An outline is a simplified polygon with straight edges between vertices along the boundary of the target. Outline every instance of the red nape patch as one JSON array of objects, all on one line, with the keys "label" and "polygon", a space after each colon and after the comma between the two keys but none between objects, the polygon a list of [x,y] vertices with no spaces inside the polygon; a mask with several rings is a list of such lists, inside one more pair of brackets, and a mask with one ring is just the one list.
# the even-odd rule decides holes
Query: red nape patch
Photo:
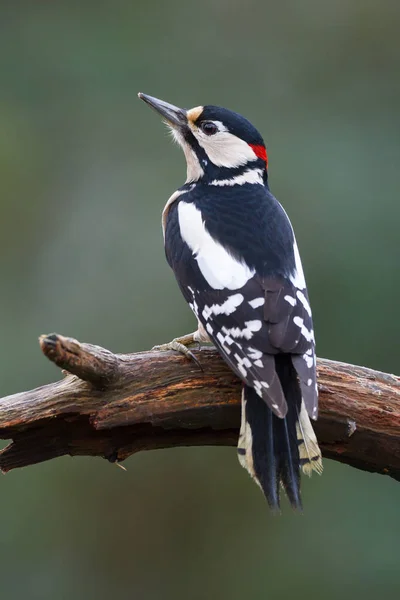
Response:
[{"label": "red nape patch", "polygon": [[249,144],[249,145],[252,149],[256,155],[256,156],[265,161],[266,167],[267,169],[268,165],[268,159],[266,149],[265,147],[261,145],[257,145]]}]

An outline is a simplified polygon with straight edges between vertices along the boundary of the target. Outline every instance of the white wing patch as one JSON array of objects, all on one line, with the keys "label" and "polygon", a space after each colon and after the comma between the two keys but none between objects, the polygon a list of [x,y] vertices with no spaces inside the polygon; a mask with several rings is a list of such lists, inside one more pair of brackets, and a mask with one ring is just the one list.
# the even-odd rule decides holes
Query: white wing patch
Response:
[{"label": "white wing patch", "polygon": [[299,299],[307,313],[311,318],[311,310],[310,305],[306,297],[302,291],[300,290],[298,290],[296,294],[298,299]]},{"label": "white wing patch", "polygon": [[304,322],[302,318],[298,316],[295,316],[293,320],[294,324],[300,328],[301,330],[301,334],[303,335],[307,342],[314,342],[314,332],[313,330],[309,330],[305,327]]},{"label": "white wing patch", "polygon": [[304,353],[303,356],[304,361],[305,361],[308,368],[312,368],[314,365],[314,356],[310,356],[308,353]]},{"label": "white wing patch", "polygon": [[226,288],[230,290],[234,290],[242,288],[255,273],[254,269],[250,269],[246,264],[238,261],[232,256],[227,251],[224,247],[213,239],[206,229],[201,213],[194,204],[181,201],[178,206],[178,214],[180,231],[182,238],[190,248],[202,274],[210,286],[214,289],[220,290]]},{"label": "white wing patch", "polygon": [[258,332],[262,326],[262,320],[252,320],[250,321],[246,321],[243,328],[238,327],[228,328],[224,326],[222,327],[222,331],[229,336],[231,336],[234,338],[244,338],[248,340],[252,338],[254,332]]},{"label": "white wing patch", "polygon": [[251,368],[252,364],[252,363],[246,356],[242,357],[240,357],[236,352],[233,356],[236,361],[238,370],[239,370],[243,377],[247,377],[247,369]]},{"label": "white wing patch", "polygon": [[294,286],[299,289],[302,290],[306,288],[306,284],[303,270],[299,252],[297,244],[294,238],[293,247],[295,262],[295,270],[294,274],[290,278],[290,279]]},{"label": "white wing patch", "polygon": [[255,361],[262,358],[263,356],[263,352],[257,349],[250,346],[247,349],[248,354],[251,359]]},{"label": "white wing patch", "polygon": [[203,310],[202,315],[205,320],[209,319],[211,315],[217,315],[222,314],[229,315],[233,313],[236,309],[244,300],[244,296],[241,294],[236,294],[229,296],[227,300],[221,304],[212,304],[211,306],[205,305]]},{"label": "white wing patch", "polygon": [[[253,382],[254,388],[256,392],[261,398],[263,397],[262,392],[263,388],[266,389],[270,388],[269,387],[269,385],[267,382],[258,380],[254,380]],[[277,405],[274,405],[274,408],[278,408]]]},{"label": "white wing patch", "polygon": [[288,302],[290,305],[294,307],[296,304],[296,299],[293,297],[289,295],[285,295],[284,298],[284,300]]},{"label": "white wing patch", "polygon": [[252,300],[248,301],[248,303],[251,307],[255,309],[265,304],[265,298],[263,295],[262,297],[258,297]]},{"label": "white wing patch", "polygon": [[228,355],[232,354],[231,353],[230,345],[234,344],[234,340],[229,336],[229,334],[224,335],[219,331],[216,336],[217,339],[221,345],[221,346],[226,354]]}]

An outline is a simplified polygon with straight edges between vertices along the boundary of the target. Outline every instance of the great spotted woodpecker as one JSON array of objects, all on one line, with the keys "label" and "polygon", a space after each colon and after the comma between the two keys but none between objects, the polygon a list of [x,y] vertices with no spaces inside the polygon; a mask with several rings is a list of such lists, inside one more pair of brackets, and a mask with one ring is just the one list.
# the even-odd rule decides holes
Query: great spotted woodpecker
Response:
[{"label": "great spotted woodpecker", "polygon": [[322,472],[321,454],[309,417],[316,420],[318,407],[314,332],[310,306],[301,261],[292,227],[286,212],[269,190],[267,152],[262,137],[249,121],[236,113],[216,106],[198,106],[187,111],[145,94],[139,94],[140,98],[161,114],[187,158],[187,180],[170,198],[164,209],[162,219],[166,256],[185,298],[198,320],[198,330],[163,346],[188,353],[187,345],[195,341],[214,343],[223,358],[243,382],[241,427],[238,445],[239,460],[263,491],[271,508],[279,510],[279,486],[283,486],[293,507],[301,509],[300,484],[300,467],[305,473]]}]

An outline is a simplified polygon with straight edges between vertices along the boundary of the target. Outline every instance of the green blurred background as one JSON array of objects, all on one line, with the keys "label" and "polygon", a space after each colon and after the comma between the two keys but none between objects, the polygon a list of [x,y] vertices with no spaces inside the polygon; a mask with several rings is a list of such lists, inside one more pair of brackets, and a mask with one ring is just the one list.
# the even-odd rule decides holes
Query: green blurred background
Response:
[{"label": "green blurred background", "polygon": [[[43,358],[37,345],[38,334],[56,331],[123,352],[145,349],[194,329],[194,319],[182,299],[163,255],[160,214],[167,197],[185,180],[184,156],[170,141],[162,122],[135,97],[139,90],[187,107],[213,102],[244,113],[262,132],[269,147],[271,188],[291,215],[300,245],[313,306],[319,355],[399,373],[399,255],[400,3],[352,0],[266,2],[261,0],[95,2],[16,0],[0,2],[0,274],[0,396],[20,391],[60,378],[60,372]],[[304,516],[293,515],[285,502],[283,517],[272,517],[260,492],[238,464],[233,448],[192,448],[138,454],[126,461],[127,474],[100,459],[64,458],[2,476],[0,496],[0,597],[9,600],[166,599],[300,599],[399,598],[400,484],[325,460],[325,474],[303,482]]]}]

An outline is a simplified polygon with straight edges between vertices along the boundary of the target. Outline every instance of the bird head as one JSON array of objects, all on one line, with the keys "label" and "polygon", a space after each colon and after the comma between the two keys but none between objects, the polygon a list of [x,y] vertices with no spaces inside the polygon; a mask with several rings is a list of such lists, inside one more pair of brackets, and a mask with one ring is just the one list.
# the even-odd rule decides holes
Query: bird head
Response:
[{"label": "bird head", "polygon": [[243,181],[266,182],[268,161],[265,144],[260,134],[250,122],[239,114],[224,108],[210,105],[206,106],[200,106],[187,110],[142,93],[138,96],[161,115],[172,132],[174,138],[183,149],[187,164],[187,183],[201,180],[217,182],[234,180],[238,181],[238,177],[243,176]]}]

